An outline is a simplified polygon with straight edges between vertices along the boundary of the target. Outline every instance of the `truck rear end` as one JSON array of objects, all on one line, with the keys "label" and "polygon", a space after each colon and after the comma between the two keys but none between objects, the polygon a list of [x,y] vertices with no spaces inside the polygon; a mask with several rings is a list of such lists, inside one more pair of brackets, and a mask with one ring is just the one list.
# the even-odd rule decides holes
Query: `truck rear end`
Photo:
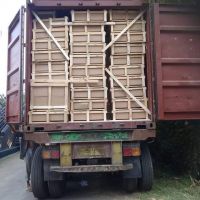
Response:
[{"label": "truck rear end", "polygon": [[[156,94],[154,82],[159,80],[153,66],[155,65],[153,44],[157,31],[158,24],[153,24],[154,16],[159,14],[159,6],[155,5],[153,11],[151,5],[144,5],[142,1],[51,1],[35,1],[28,3],[26,9],[22,8],[16,16],[9,28],[8,94],[7,99],[7,119],[13,127],[20,129],[23,133],[27,146],[33,153],[31,176],[32,187],[34,196],[38,198],[46,198],[49,194],[53,197],[61,197],[65,189],[64,185],[70,175],[82,173],[108,173],[119,172],[122,178],[123,186],[126,191],[132,192],[138,187],[143,190],[150,190],[153,183],[153,170],[151,156],[147,144],[155,138],[155,125],[156,115],[160,110],[155,109]],[[23,26],[23,16],[26,12],[26,27]],[[16,84],[12,77],[21,77]],[[26,42],[24,46],[24,28],[26,33]],[[23,83],[25,83],[25,95],[23,95]],[[24,62],[24,47],[25,51],[25,68],[23,68]],[[22,80],[25,73],[25,81]]]}]

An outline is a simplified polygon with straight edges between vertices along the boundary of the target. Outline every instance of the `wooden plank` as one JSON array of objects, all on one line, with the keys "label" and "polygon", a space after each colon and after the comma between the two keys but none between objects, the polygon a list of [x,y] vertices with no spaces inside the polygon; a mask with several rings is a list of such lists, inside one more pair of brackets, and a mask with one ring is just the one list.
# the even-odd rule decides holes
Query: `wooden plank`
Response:
[{"label": "wooden plank", "polygon": [[67,60],[69,60],[69,58],[65,51],[64,51],[60,45],[57,41],[52,34],[44,24],[42,21],[33,10],[32,12],[33,14],[37,20],[47,33],[54,42],[59,49],[61,51],[63,55],[66,59]]},{"label": "wooden plank", "polygon": [[145,12],[146,11],[142,11],[128,26],[125,26],[127,27],[123,29],[110,43],[104,48],[102,52],[104,52],[109,48],[123,35],[136,21],[142,17]]},{"label": "wooden plank", "polygon": [[125,91],[123,92],[126,92],[129,97],[130,97],[142,108],[150,115],[151,115],[151,113],[149,109],[138,100],[135,96],[131,94],[129,90],[125,88],[121,82],[107,69],[105,69],[105,70],[114,81]]}]

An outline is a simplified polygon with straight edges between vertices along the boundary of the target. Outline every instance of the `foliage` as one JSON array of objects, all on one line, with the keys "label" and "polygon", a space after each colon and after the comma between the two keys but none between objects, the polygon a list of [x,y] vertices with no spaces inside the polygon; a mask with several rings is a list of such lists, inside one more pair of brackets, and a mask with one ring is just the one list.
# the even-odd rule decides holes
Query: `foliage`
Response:
[{"label": "foliage", "polygon": [[170,169],[174,172],[179,173],[184,173],[189,172],[194,178],[200,179],[200,121],[192,122],[174,121],[176,122],[162,122],[158,123],[157,128],[157,137],[155,142],[152,146],[152,151],[156,161],[156,166],[163,167]]}]

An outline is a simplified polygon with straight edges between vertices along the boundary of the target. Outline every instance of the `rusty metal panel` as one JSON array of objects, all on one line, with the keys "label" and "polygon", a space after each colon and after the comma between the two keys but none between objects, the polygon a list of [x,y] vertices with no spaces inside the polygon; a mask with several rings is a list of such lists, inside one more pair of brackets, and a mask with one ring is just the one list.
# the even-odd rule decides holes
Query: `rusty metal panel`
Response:
[{"label": "rusty metal panel", "polygon": [[140,6],[146,1],[144,0],[106,0],[34,0],[32,1],[35,6],[40,6],[44,7],[47,6],[58,7],[62,6],[71,7],[111,7],[116,6],[121,7],[136,6]]},{"label": "rusty metal panel", "polygon": [[9,27],[8,34],[8,55],[7,76],[7,100],[6,115],[6,119],[8,123],[21,123],[22,121],[22,102],[23,82],[22,78],[23,72],[23,35],[24,8],[22,7],[18,12],[15,17],[11,23]]},{"label": "rusty metal panel", "polygon": [[154,33],[156,64],[156,72],[157,106],[157,119],[162,120],[173,120],[196,119],[200,119],[200,45],[200,16],[197,10],[192,7],[161,5],[155,3],[154,10]]},{"label": "rusty metal panel", "polygon": [[103,142],[104,143],[79,143],[73,144],[72,149],[72,158],[75,159],[95,158],[107,158],[111,157],[111,145],[112,144]]}]

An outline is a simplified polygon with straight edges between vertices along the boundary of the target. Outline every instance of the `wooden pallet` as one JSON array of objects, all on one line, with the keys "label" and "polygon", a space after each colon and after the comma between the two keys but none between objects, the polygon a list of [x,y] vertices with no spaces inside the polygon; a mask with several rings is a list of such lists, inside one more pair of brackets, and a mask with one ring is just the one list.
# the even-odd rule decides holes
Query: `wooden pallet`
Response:
[{"label": "wooden pallet", "polygon": [[47,110],[45,109],[60,109],[62,108],[68,110],[69,106],[68,107],[69,99],[69,93],[67,83],[39,83],[31,82],[31,92],[30,107],[31,111],[33,109]]},{"label": "wooden pallet", "polygon": [[72,82],[70,82],[70,87],[73,88],[94,88],[92,87],[97,88],[105,88],[106,86],[106,78],[105,76],[103,77],[87,77],[77,78],[73,78],[71,77]]},{"label": "wooden pallet", "polygon": [[[139,87],[145,87],[145,76],[120,76],[121,77],[117,77],[117,78],[126,88]],[[111,78],[110,77],[110,82],[111,88],[117,88],[120,86]]]},{"label": "wooden pallet", "polygon": [[[32,51],[32,62],[38,62],[53,61],[58,61],[62,62],[66,61],[66,59],[62,53],[60,52],[62,51],[57,50],[59,51]],[[70,52],[67,50],[65,50],[66,54],[67,54]]]},{"label": "wooden pallet", "polygon": [[[66,28],[64,27],[68,26],[68,18],[66,17],[62,18],[54,18],[42,19],[42,21],[44,24],[48,29],[57,28]],[[33,21],[33,28],[34,30],[38,29],[42,29],[42,27],[39,22],[35,19]]]},{"label": "wooden pallet", "polygon": [[47,111],[41,110],[34,110],[29,112],[29,122],[30,124],[39,123],[64,123],[68,122],[68,112],[69,111],[60,109],[57,109],[53,110],[45,110]]},{"label": "wooden pallet", "polygon": [[37,82],[48,82],[46,81],[52,82],[57,81],[61,82],[59,81],[64,81],[68,80],[68,73],[62,72],[58,72],[54,73],[32,73],[32,80],[35,81],[37,80]]},{"label": "wooden pallet", "polygon": [[[120,88],[111,88],[111,94],[113,99],[123,99],[121,98],[127,99],[129,98],[125,92]],[[131,94],[135,96],[135,97],[146,98],[146,87],[142,87],[140,88],[128,88],[128,89],[131,93]]]},{"label": "wooden pallet", "polygon": [[[66,40],[66,41],[70,40],[68,38],[68,34],[69,30],[67,26],[64,28],[53,28],[50,30],[52,35],[55,36],[53,37],[57,39],[62,38]],[[43,39],[50,39],[49,35],[47,33],[44,29],[35,29],[37,30],[33,30],[33,38],[34,40]]]},{"label": "wooden pallet", "polygon": [[101,99],[103,100],[73,100],[71,101],[71,105],[70,109],[71,111],[90,110],[106,110],[107,108],[107,100]]},{"label": "wooden pallet", "polygon": [[69,24],[70,34],[74,33],[72,34],[77,33],[92,33],[90,32],[99,33],[104,33],[104,24],[76,24],[74,23],[70,25]]},{"label": "wooden pallet", "polygon": [[81,33],[77,32],[79,33],[70,33],[70,42],[73,43],[83,44],[88,43],[90,44],[95,43],[93,44],[100,43],[105,43],[105,32],[91,32]]},{"label": "wooden pallet", "polygon": [[72,22],[106,22],[107,20],[107,10],[103,10],[97,11],[99,10],[93,11],[92,10],[80,11],[72,10],[71,13],[72,18]]},{"label": "wooden pallet", "polygon": [[139,43],[135,44],[129,43],[119,44],[120,43],[116,44],[113,44],[111,48],[111,54],[114,55],[132,54],[145,54],[146,52],[146,48],[144,47],[146,47],[145,43]]},{"label": "wooden pallet", "polygon": [[71,118],[71,122],[79,121],[82,122],[101,121],[106,121],[106,116],[107,112],[106,110],[98,111],[100,110],[95,111],[91,111],[87,110],[88,111],[74,111],[70,113]]},{"label": "wooden pallet", "polygon": [[132,120],[130,121],[139,120],[137,121],[143,120],[141,121],[145,120],[149,120],[149,116],[148,115],[145,111],[141,110],[116,110],[112,112],[113,114],[113,120],[121,120],[119,121],[128,120]]},{"label": "wooden pallet", "polygon": [[[119,110],[123,109],[124,110],[137,109],[141,109],[141,108],[136,102],[129,98],[125,99],[112,99],[112,102],[113,110]],[[138,99],[143,105],[147,106],[147,99],[142,98],[138,98]]]},{"label": "wooden pallet", "polygon": [[98,65],[100,66],[72,66],[69,68],[70,72],[70,76],[73,77],[104,77],[105,75],[105,69],[104,71],[105,66],[104,66]]},{"label": "wooden pallet", "polygon": [[63,72],[68,73],[67,68],[68,70],[68,61],[54,61],[52,62],[46,61],[42,62],[33,62],[32,65],[32,72],[35,73],[39,74],[40,73],[55,73],[59,72],[59,73]]},{"label": "wooden pallet", "polygon": [[[139,13],[139,11],[135,10],[109,10],[109,21],[120,22],[128,21],[133,20],[136,18]],[[143,20],[143,16],[142,16],[140,20]]]},{"label": "wooden pallet", "polygon": [[70,53],[73,54],[98,54],[98,53],[102,54],[102,50],[105,48],[105,44],[103,43],[94,43],[96,44],[88,43],[71,43],[70,45],[71,49],[70,47]]},{"label": "wooden pallet", "polygon": [[[115,44],[122,43],[126,43],[124,44],[131,43],[142,43],[146,42],[146,32],[133,32],[133,33],[129,31],[128,31],[122,35],[115,43]],[[113,40],[118,34],[119,33],[111,33],[111,40]]]},{"label": "wooden pallet", "polygon": [[99,99],[97,100],[103,99],[107,99],[107,88],[71,88],[71,99],[74,100],[79,100],[83,99],[92,100]]},{"label": "wooden pallet", "polygon": [[127,55],[114,55],[110,56],[111,58],[111,65],[130,65],[128,66],[135,65],[144,65],[145,63],[145,55],[143,54],[131,54]]},{"label": "wooden pallet", "polygon": [[121,76],[144,76],[144,67],[146,66],[142,65],[138,65],[128,66],[126,65],[122,66],[118,66],[114,65],[116,66],[110,66],[109,69],[113,74],[113,75],[118,77]]},{"label": "wooden pallet", "polygon": [[[129,29],[129,32],[145,32],[145,30],[146,22],[143,20],[139,20],[133,24]],[[120,32],[127,27],[132,20],[131,21],[117,22],[116,21],[115,25],[111,25],[111,32],[114,33],[118,33]]]},{"label": "wooden pallet", "polygon": [[88,54],[74,55],[70,55],[70,66],[85,66],[83,65],[90,66],[88,65],[95,66],[93,65],[99,66],[103,66],[101,65],[105,66],[105,60],[106,62],[105,55],[105,54],[101,53],[103,54],[91,54],[93,55]]},{"label": "wooden pallet", "polygon": [[[58,48],[55,44],[53,40],[49,39],[40,39],[42,40],[37,39],[36,40],[32,40],[32,50],[35,51],[39,51],[43,50],[45,51],[58,50]],[[58,38],[56,39],[58,43],[59,43],[63,50],[64,49],[68,49],[69,47],[68,41],[67,38]]]}]

